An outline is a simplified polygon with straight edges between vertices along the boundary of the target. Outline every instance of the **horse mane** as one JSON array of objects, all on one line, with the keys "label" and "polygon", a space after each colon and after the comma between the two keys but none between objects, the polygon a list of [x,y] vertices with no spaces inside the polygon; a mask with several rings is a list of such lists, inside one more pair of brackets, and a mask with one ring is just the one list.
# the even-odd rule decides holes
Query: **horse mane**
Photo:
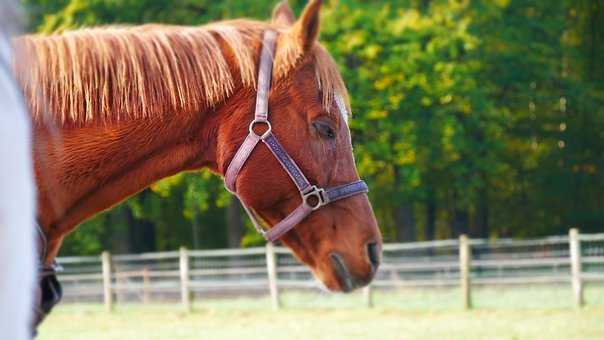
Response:
[{"label": "horse mane", "polygon": [[[220,22],[198,27],[151,25],[123,27],[117,26],[81,29],[48,36],[32,35],[17,38],[14,43],[16,52],[14,67],[34,122],[51,121],[62,124],[82,125],[94,122],[103,122],[152,117],[172,112],[197,113],[221,103],[232,94],[239,82],[244,87],[256,88],[257,63],[263,31],[270,27],[286,32],[268,24],[249,20],[237,20]],[[317,79],[325,108],[330,108],[335,93],[347,97],[346,89],[333,59],[321,45],[316,44],[307,55],[314,58]],[[286,34],[280,34],[274,62],[273,82],[284,77],[306,57],[294,39]],[[19,62],[20,56],[27,56],[30,61],[27,66]]]}]

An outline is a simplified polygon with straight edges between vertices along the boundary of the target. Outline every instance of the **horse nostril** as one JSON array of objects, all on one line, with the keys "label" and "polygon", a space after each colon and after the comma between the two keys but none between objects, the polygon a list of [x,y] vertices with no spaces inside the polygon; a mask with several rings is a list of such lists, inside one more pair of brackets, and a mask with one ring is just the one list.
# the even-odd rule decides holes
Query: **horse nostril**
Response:
[{"label": "horse nostril", "polygon": [[371,242],[367,244],[367,252],[369,260],[373,268],[373,270],[376,270],[380,263],[380,257],[378,244],[375,242]]}]

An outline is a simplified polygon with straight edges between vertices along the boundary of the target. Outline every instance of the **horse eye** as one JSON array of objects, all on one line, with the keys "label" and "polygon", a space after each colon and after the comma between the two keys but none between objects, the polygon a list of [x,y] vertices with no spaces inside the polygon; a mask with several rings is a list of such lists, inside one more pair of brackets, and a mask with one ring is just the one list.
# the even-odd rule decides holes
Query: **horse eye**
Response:
[{"label": "horse eye", "polygon": [[328,124],[324,122],[318,121],[317,121],[312,123],[312,124],[314,128],[321,136],[322,137],[330,139],[335,139],[336,135],[335,132],[332,127]]}]

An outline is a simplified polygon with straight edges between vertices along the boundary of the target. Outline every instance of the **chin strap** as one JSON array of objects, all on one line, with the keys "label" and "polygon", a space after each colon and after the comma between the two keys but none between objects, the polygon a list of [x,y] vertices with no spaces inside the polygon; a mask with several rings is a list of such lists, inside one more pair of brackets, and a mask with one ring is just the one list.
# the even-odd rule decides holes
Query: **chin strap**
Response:
[{"label": "chin strap", "polygon": [[[268,30],[264,35],[258,77],[258,86],[254,119],[249,126],[249,133],[239,148],[228,167],[225,176],[225,186],[232,193],[237,196],[236,185],[237,176],[252,152],[260,142],[267,146],[296,186],[301,197],[302,203],[286,217],[271,228],[262,227],[261,218],[240,199],[242,204],[259,233],[263,235],[266,240],[273,242],[279,239],[314,211],[332,202],[359,194],[368,193],[368,188],[365,182],[361,180],[330,188],[324,189],[311,184],[304,175],[298,166],[281,145],[272,131],[272,127],[268,119],[268,96],[270,88],[273,59],[277,35],[276,31]],[[264,124],[264,132],[259,134],[254,131]]]}]

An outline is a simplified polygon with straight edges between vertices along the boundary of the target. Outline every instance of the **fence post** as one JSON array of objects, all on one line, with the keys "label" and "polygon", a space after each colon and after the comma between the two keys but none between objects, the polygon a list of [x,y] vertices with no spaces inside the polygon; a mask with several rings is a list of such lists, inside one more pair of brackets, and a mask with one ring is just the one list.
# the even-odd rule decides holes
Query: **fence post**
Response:
[{"label": "fence post", "polygon": [[371,285],[368,285],[362,289],[362,291],[364,303],[368,308],[372,308],[373,306],[372,292]]},{"label": "fence post", "polygon": [[273,244],[269,241],[266,245],[266,259],[268,279],[272,305],[273,309],[277,310],[280,308],[280,304],[278,288],[277,283],[277,266],[275,253]]},{"label": "fence post", "polygon": [[179,252],[179,256],[180,260],[179,263],[180,275],[181,297],[181,301],[185,310],[185,311],[189,312],[191,309],[191,297],[189,283],[189,259],[186,247],[181,247]]},{"label": "fence post", "polygon": [[102,266],[103,288],[104,303],[107,311],[110,312],[113,310],[113,297],[112,286],[111,263],[111,254],[107,251],[103,251],[101,256]]},{"label": "fence post", "polygon": [[472,308],[471,289],[470,274],[471,260],[471,256],[470,247],[468,239],[466,235],[460,235],[459,240],[459,248],[460,282],[462,296],[463,308],[467,310]]},{"label": "fence post", "polygon": [[143,304],[148,304],[150,301],[150,277],[149,268],[145,267],[142,272],[143,286]]},{"label": "fence post", "polygon": [[570,262],[571,260],[571,278],[573,293],[574,301],[574,305],[579,308],[583,306],[584,302],[583,292],[583,288],[581,276],[582,271],[581,256],[581,247],[579,235],[579,231],[575,228],[569,229]]}]

